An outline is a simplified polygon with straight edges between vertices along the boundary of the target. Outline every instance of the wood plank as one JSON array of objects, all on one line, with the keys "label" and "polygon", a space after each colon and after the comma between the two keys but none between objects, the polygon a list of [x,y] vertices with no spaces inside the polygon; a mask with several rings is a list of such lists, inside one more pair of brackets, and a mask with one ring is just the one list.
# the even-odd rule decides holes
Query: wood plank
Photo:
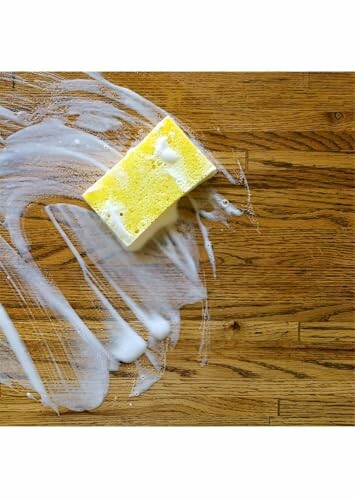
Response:
[{"label": "wood plank", "polygon": [[[330,401],[355,398],[355,390],[352,378],[337,381],[307,378],[301,379],[293,377],[265,380],[255,377],[230,377],[230,372],[224,371],[224,377],[217,377],[214,381],[212,377],[217,368],[205,366],[201,368],[195,363],[193,375],[182,368],[177,370],[169,367],[162,378],[151,390],[158,391],[153,398],[174,396],[182,398],[187,395],[208,393],[213,397],[227,397],[231,396],[250,399],[288,399],[306,401]],[[129,396],[134,380],[134,371],[131,367],[127,374],[126,366],[116,373],[112,373],[110,380],[110,389],[106,400],[133,402]],[[1,406],[3,401],[14,396],[13,389],[5,386],[0,386]],[[150,391],[140,396],[145,399],[152,397]],[[23,389],[17,388],[16,393],[23,393]],[[53,410],[43,409],[48,413]],[[186,381],[189,387],[187,391]]]},{"label": "wood plank", "polygon": [[[188,385],[194,382],[199,383],[209,376],[214,383],[224,381],[228,381],[237,385],[240,381],[247,380],[263,382],[276,382],[305,380],[322,382],[354,382],[354,353],[348,350],[310,349],[299,349],[280,347],[261,348],[242,346],[234,348],[234,341],[217,342],[212,338],[211,347],[208,359],[208,366],[202,370],[198,363],[198,343],[191,341],[181,342],[167,354],[168,366],[165,371],[175,373],[183,380],[188,379]],[[33,352],[40,372],[44,372],[54,364],[47,355],[38,360],[36,355],[40,348],[34,343]],[[62,357],[57,353],[58,363],[67,363],[62,353]],[[211,388],[212,394],[215,388]],[[55,350],[56,343],[53,344]]]},{"label": "wood plank", "polygon": [[[252,319],[279,321],[323,321],[329,319],[343,321],[353,321],[353,299],[352,280],[348,273],[335,270],[325,272],[309,270],[305,270],[301,272],[297,269],[281,270],[266,269],[263,276],[258,270],[247,268],[242,274],[239,267],[230,266],[229,271],[222,266],[218,267],[219,277],[214,281],[207,267],[205,269],[210,299],[211,319],[217,320]],[[80,272],[72,273],[69,269],[65,272],[50,272],[49,275],[64,293],[66,297],[84,320],[97,318],[97,309],[93,307],[93,300]],[[6,278],[0,276],[0,286],[6,287],[2,293],[2,302],[14,319],[20,318],[23,314],[23,308],[7,285]],[[201,315],[201,307],[199,303],[185,308],[189,313],[189,319],[199,319]],[[217,290],[223,286],[229,291],[227,296],[221,295]],[[114,305],[121,303],[116,296],[108,294]],[[36,317],[40,319],[45,317],[45,312],[36,309]],[[76,283],[75,287],[70,284],[74,279]],[[237,277],[238,289],[234,289]],[[343,283],[338,282],[339,276],[343,279]]]},{"label": "wood plank", "polygon": [[[242,320],[238,321],[234,320],[210,320],[209,325],[211,336],[217,344],[223,346],[225,342],[233,342],[237,346],[271,347],[294,346],[298,343],[298,322],[250,320]],[[188,319],[184,313],[181,326],[185,342],[198,342],[200,339],[199,327],[202,322],[200,318],[195,319]],[[38,334],[31,329],[32,320],[18,319],[15,321],[16,327],[24,334],[25,340],[31,344],[38,342]],[[37,320],[36,325],[44,340],[53,342],[53,329],[52,320],[47,318]],[[89,318],[86,323],[89,328],[95,330],[103,327],[102,316],[94,320]],[[131,322],[133,328],[139,329],[139,321],[134,318]],[[110,329],[114,326],[114,322],[106,319],[105,322]]]},{"label": "wood plank", "polygon": [[353,322],[305,322],[300,324],[300,341],[305,345],[336,348],[349,349],[355,349],[355,330]]},{"label": "wood plank", "polygon": [[[212,340],[207,371],[213,376],[213,380],[221,379],[240,380],[245,379],[274,380],[278,381],[289,380],[301,380],[305,379],[323,381],[345,381],[354,380],[354,355],[351,351],[307,349],[267,348],[253,348],[241,347],[237,349],[232,349],[233,341],[229,344],[225,341],[222,348]],[[169,355],[169,361],[172,366],[178,365],[182,369],[186,371],[192,368],[196,358],[195,350],[187,343],[183,348],[176,347]],[[194,371],[198,370],[195,365]]]},{"label": "wood plank", "polygon": [[[116,84],[126,86],[144,95],[149,99],[182,106],[185,108],[198,107],[208,110],[223,106],[229,110],[241,107],[258,109],[262,106],[266,109],[281,109],[285,108],[306,109],[312,110],[316,108],[326,110],[339,108],[353,110],[353,90],[354,74],[350,72],[307,72],[243,72],[238,73],[212,72],[121,72],[117,73],[102,73]],[[13,90],[21,88],[21,83],[13,80],[13,73],[1,73],[9,79],[0,81],[0,91]],[[31,80],[46,79],[45,75],[34,75],[30,73],[18,72],[16,76]],[[65,78],[84,78],[83,74],[79,72],[65,72]],[[32,95],[39,95],[41,91],[35,88],[31,88],[27,91]]]},{"label": "wood plank", "polygon": [[355,423],[355,413],[354,398],[348,397],[350,398],[339,399],[331,401],[321,401],[317,400],[313,401],[299,401],[285,400],[281,399],[279,405],[279,416],[290,418],[326,418],[331,419],[332,417],[346,419],[354,425]]},{"label": "wood plank", "polygon": [[[138,412],[141,422],[145,425],[203,425],[232,425],[239,423],[252,425],[259,424],[267,424],[269,416],[277,414],[277,401],[229,397],[193,397],[185,396],[172,399],[170,395],[157,398],[157,391],[152,387],[150,397],[133,398],[121,400],[117,397],[109,398],[97,409],[93,412],[86,412],[76,415],[64,410],[60,418],[49,411],[42,408],[40,404],[30,400],[26,401],[27,415],[21,422],[32,421],[33,417],[40,419],[42,423],[61,424],[64,420],[66,424],[79,422],[85,426],[85,423],[105,425],[135,425]],[[22,413],[23,405],[23,395],[14,397],[3,393],[1,400],[0,425],[11,414]],[[257,408],[258,418],[251,417]]]},{"label": "wood plank", "polygon": [[206,145],[206,147],[216,150],[235,149],[243,149],[250,152],[270,150],[287,151],[300,151],[307,152],[311,151],[328,152],[353,152],[355,144],[355,134],[350,130],[333,130],[327,131],[323,130],[301,131],[281,131],[277,130],[269,131],[237,131],[239,132],[229,131],[207,130],[199,133],[200,138]]},{"label": "wood plank", "polygon": [[344,416],[324,416],[297,418],[289,417],[291,418],[283,417],[270,417],[270,425],[283,426],[350,426],[354,425],[354,419],[346,415]]}]

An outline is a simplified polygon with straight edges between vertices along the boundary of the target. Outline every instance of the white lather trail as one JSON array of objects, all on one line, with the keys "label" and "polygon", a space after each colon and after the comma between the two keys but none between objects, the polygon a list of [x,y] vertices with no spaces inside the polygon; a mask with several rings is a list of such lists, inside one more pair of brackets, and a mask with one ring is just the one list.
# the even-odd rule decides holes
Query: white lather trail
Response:
[{"label": "white lather trail", "polygon": [[[95,213],[83,207],[82,194],[119,161],[128,150],[140,142],[168,113],[132,90],[116,85],[96,72],[73,80],[51,73],[36,73],[30,78],[0,74],[0,80],[16,81],[16,89],[1,96],[0,123],[0,302],[7,305],[8,292],[16,307],[20,307],[26,320],[26,330],[0,306],[0,327],[4,334],[0,338],[0,382],[9,385],[16,381],[28,390],[37,391],[43,403],[55,409],[63,407],[76,411],[92,410],[102,403],[109,388],[109,371],[117,370],[121,362],[136,362],[138,377],[131,394],[138,395],[160,379],[162,374],[168,345],[175,345],[179,338],[181,307],[204,300],[201,361],[206,364],[209,339],[206,286],[201,282],[199,251],[195,232],[200,230],[214,274],[216,265],[213,249],[213,224],[218,223],[227,230],[228,219],[242,213],[221,195],[207,186],[202,200],[190,195],[196,215],[194,219],[181,210],[179,218],[157,234],[152,241],[136,254],[125,251]],[[240,184],[248,191],[247,216],[252,213],[249,188],[242,169],[236,178],[213,158],[189,132],[190,137],[234,186]],[[176,154],[163,139],[158,145],[158,153],[168,161],[168,172],[181,184],[175,169]],[[54,264],[48,249],[48,241],[58,241],[59,235],[69,249],[58,248],[61,264]],[[73,305],[83,288],[87,292],[88,305],[78,308]],[[26,337],[26,333],[36,340],[36,350]],[[28,89],[36,89],[36,100],[31,99]],[[42,372],[43,358],[47,364]]]}]

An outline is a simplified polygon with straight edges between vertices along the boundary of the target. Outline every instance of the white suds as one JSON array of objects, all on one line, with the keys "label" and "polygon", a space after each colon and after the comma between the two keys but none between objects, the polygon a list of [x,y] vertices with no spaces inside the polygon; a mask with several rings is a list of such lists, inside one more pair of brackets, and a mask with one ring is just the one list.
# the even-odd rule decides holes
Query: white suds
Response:
[{"label": "white suds", "polygon": [[150,389],[153,384],[160,380],[161,377],[159,373],[153,369],[149,369],[142,366],[137,360],[136,365],[137,373],[137,377],[130,394],[130,396],[138,396],[143,393]]},{"label": "white suds", "polygon": [[168,145],[167,139],[168,138],[163,136],[159,138],[156,142],[155,150],[155,154],[162,160],[168,163],[172,163],[176,162],[179,158],[179,156],[177,152]]},{"label": "white suds", "polygon": [[32,387],[40,395],[42,404],[51,407],[54,411],[58,411],[57,406],[53,404],[45,388],[41,378],[25,345],[9,317],[5,309],[1,303],[0,306],[0,326],[8,342],[18,361],[22,367]]},{"label": "white suds", "polygon": [[219,165],[218,169],[226,178],[230,183],[235,185],[238,184],[238,179],[235,178],[223,165]]},{"label": "white suds", "polygon": [[217,206],[223,210],[228,216],[239,216],[243,215],[243,210],[239,209],[241,208],[236,207],[232,204],[224,197],[219,193],[217,192],[212,192],[211,194],[211,198],[213,202],[215,202]]},{"label": "white suds", "polygon": [[155,149],[155,155],[161,160],[166,163],[166,171],[173,177],[175,181],[182,191],[187,192],[189,189],[189,182],[184,174],[181,169],[176,167],[175,164],[179,159],[178,153],[168,145],[168,141],[167,137],[163,136],[158,138],[156,142]]},{"label": "white suds", "polygon": [[0,121],[4,120],[5,121],[11,121],[18,124],[26,125],[28,122],[23,118],[21,118],[21,115],[1,106],[0,107]]},{"label": "white suds", "polygon": [[205,366],[208,361],[208,354],[211,340],[210,323],[210,318],[207,299],[203,301],[202,310],[202,317],[200,326],[200,330],[201,338],[199,350],[199,361],[201,366]]},{"label": "white suds", "polygon": [[190,201],[195,211],[196,220],[202,235],[205,249],[210,263],[212,268],[213,276],[216,277],[216,266],[214,253],[213,249],[212,242],[210,241],[208,228],[204,225],[201,219],[198,206],[195,200],[190,196],[189,197]]},{"label": "white suds", "polygon": [[60,210],[60,207],[52,206],[48,205],[45,209],[50,219],[65,242],[70,249],[77,260],[82,270],[85,279],[112,318],[114,326],[110,327],[111,338],[109,342],[108,350],[116,360],[128,363],[134,361],[142,355],[146,348],[146,343],[130,326],[121,316],[101,291],[97,285],[97,281],[88,268],[80,254],[58,222],[55,217],[55,212],[56,208]]},{"label": "white suds", "polygon": [[[35,398],[31,391],[38,393],[43,403],[54,408],[65,407],[75,411],[93,410],[103,402],[109,386],[109,371],[118,369],[120,363],[136,362],[138,376],[131,395],[138,395],[150,388],[163,374],[169,345],[175,345],[179,337],[181,307],[204,300],[201,329],[200,363],[206,363],[209,343],[209,315],[207,307],[207,290],[200,278],[198,245],[195,236],[196,225],[201,231],[205,248],[215,276],[216,263],[207,227],[200,217],[226,223],[228,217],[241,215],[242,211],[210,189],[205,202],[213,206],[211,211],[204,210],[191,198],[196,217],[194,222],[179,220],[157,233],[152,241],[140,252],[130,253],[122,247],[109,229],[94,212],[76,205],[83,202],[82,193],[121,159],[128,149],[142,139],[167,113],[143,97],[130,90],[107,81],[99,74],[90,74],[91,78],[69,79],[50,73],[34,74],[30,82],[19,76],[14,77],[18,87],[3,99],[0,111],[1,136],[0,141],[0,275],[14,307],[20,307],[27,327],[9,317],[3,306],[0,307],[0,383],[10,386],[17,382],[25,388],[28,397]],[[181,159],[166,137],[157,142],[155,153],[166,165],[167,171],[182,187],[185,181],[173,165]],[[72,254],[70,258],[58,247],[59,263],[52,276],[50,264],[45,274],[41,269],[42,259],[51,261],[47,241],[54,241],[61,237]],[[248,192],[247,215],[252,214],[249,187],[241,168],[237,180],[221,165],[219,169],[234,184],[241,184]],[[33,220],[30,235],[23,223],[23,215],[29,204],[40,211]],[[74,308],[73,297],[79,296],[81,288],[85,289],[87,303],[83,310]],[[55,282],[59,266],[68,283],[65,296]],[[44,200],[50,197],[61,201],[76,200],[72,203],[54,203],[43,207]],[[36,99],[32,104],[27,97],[27,88],[36,89]],[[121,225],[119,215],[110,213],[114,224]],[[7,76],[1,78],[11,84]],[[72,264],[76,270],[71,274]]]}]

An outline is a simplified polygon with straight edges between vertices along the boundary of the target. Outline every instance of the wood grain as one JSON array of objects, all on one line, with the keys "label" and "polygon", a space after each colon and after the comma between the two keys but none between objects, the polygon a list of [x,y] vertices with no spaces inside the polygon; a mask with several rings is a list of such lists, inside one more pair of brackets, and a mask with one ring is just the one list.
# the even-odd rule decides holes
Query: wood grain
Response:
[{"label": "wood grain", "polygon": [[[58,417],[25,396],[23,390],[0,386],[0,425],[351,425],[355,424],[354,403],[354,247],[354,73],[111,73],[106,76],[115,83],[135,90],[175,115],[195,132],[200,140],[231,169],[239,158],[246,170],[259,225],[258,233],[248,219],[237,219],[228,231],[213,225],[211,232],[216,255],[218,275],[214,280],[203,251],[201,256],[209,292],[211,343],[208,366],[201,368],[197,360],[200,336],[201,305],[197,304],[182,309],[181,341],[168,354],[168,364],[163,379],[140,398],[128,398],[134,375],[132,367],[127,366],[112,376],[109,394],[102,406],[93,412],[76,413],[65,411]],[[77,263],[43,213],[43,206],[39,203],[30,206],[23,220],[36,261],[58,285],[81,316],[94,331],[99,331],[102,314],[82,277]],[[27,334],[27,341],[34,353],[41,353],[38,338],[31,334],[28,320],[7,284],[4,276],[0,275],[2,301],[21,330]],[[213,183],[236,203],[243,203],[245,194],[218,176]],[[16,89],[10,81],[0,83],[0,104],[7,105]],[[40,330],[50,338],[53,325],[37,311]],[[37,89],[27,95],[33,102],[39,97]],[[121,310],[124,306],[112,296]],[[43,371],[49,361],[43,358]]]}]

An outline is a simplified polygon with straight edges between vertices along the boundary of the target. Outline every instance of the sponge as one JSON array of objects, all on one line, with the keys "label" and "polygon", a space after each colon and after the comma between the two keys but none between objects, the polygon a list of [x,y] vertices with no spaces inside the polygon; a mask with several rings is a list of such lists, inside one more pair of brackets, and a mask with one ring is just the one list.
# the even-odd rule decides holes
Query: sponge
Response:
[{"label": "sponge", "polygon": [[216,173],[217,169],[202,153],[186,135],[171,117],[167,116],[137,145],[129,150],[121,160],[82,195],[84,199],[113,231],[124,247],[132,251],[138,250],[163,226],[173,223],[177,217],[176,205],[179,199]]}]

